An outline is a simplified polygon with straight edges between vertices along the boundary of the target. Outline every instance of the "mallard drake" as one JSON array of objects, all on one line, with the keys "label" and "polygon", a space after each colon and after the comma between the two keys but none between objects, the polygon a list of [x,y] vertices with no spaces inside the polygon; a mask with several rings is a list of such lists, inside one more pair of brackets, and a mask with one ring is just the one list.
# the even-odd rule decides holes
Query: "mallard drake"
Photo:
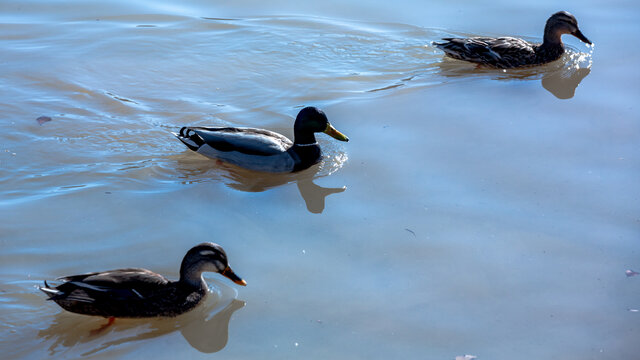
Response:
[{"label": "mallard drake", "polygon": [[62,284],[52,287],[45,281],[44,286],[39,288],[61,307],[68,311],[81,314],[102,316],[111,318],[135,318],[164,316],[169,317],[176,316],[192,309],[204,298],[208,290],[207,284],[202,277],[203,272],[217,272],[243,287],[247,283],[234,273],[229,266],[226,254],[220,245],[212,243],[202,243],[190,249],[184,257],[180,269],[180,280],[170,281],[161,275],[145,269],[137,268],[130,268],[61,277]]},{"label": "mallard drake", "polygon": [[544,32],[543,44],[533,44],[519,38],[507,37],[494,38],[484,37],[460,38],[444,38],[445,42],[432,44],[444,51],[447,56],[457,59],[499,68],[511,68],[544,64],[558,59],[565,51],[561,38],[562,34],[571,34],[587,44],[591,44],[590,40],[584,36],[578,27],[577,21],[573,15],[565,11],[561,11],[554,14],[547,20]]},{"label": "mallard drake", "polygon": [[263,129],[226,127],[183,127],[175,136],[190,149],[210,158],[217,159],[252,170],[270,172],[293,172],[305,169],[321,161],[321,150],[315,138],[315,133],[323,132],[340,141],[349,141],[348,137],[342,134],[331,125],[323,111],[314,107],[305,107],[298,113],[294,125],[294,142],[278,133]]}]

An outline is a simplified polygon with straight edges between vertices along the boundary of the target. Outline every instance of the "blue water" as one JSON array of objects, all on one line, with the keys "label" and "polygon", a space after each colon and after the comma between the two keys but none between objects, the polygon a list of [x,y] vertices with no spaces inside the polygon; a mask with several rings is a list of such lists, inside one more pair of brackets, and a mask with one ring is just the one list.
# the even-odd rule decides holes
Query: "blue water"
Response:
[{"label": "blue water", "polygon": [[[357,358],[453,359],[468,354],[483,359],[632,359],[637,352],[640,276],[624,276],[627,269],[638,271],[640,127],[636,106],[640,93],[635,40],[640,33],[637,3],[570,2],[562,5],[576,16],[584,34],[596,44],[592,49],[565,34],[568,52],[559,62],[524,70],[487,70],[444,58],[430,43],[446,36],[511,35],[539,42],[545,19],[559,9],[557,3],[417,2],[372,3],[359,1],[310,3],[237,1],[230,4],[151,2],[5,2],[0,5],[0,112],[0,347],[7,358],[210,358],[310,359]],[[220,243],[226,250],[235,271],[249,282],[242,289],[214,274],[205,275],[214,292],[198,310],[174,319],[120,320],[100,336],[89,336],[105,320],[65,313],[35,288],[42,280],[70,274],[132,266],[145,267],[175,280],[182,255],[202,240]],[[352,140],[348,144],[317,136],[326,158],[305,172],[281,175],[259,174],[209,160],[188,150],[170,134],[185,125],[259,126],[291,136],[296,111],[309,104],[323,108],[332,123]],[[52,118],[39,125],[39,116]]]}]

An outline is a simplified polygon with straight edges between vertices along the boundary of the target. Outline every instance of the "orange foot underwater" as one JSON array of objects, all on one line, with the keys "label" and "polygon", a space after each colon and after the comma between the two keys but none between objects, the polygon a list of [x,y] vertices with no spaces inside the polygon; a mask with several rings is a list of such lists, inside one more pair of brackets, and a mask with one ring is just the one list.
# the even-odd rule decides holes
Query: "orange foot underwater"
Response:
[{"label": "orange foot underwater", "polygon": [[90,331],[90,335],[93,336],[97,335],[104,331],[107,328],[112,325],[115,321],[115,317],[109,317],[107,323],[103,325],[96,329]]}]

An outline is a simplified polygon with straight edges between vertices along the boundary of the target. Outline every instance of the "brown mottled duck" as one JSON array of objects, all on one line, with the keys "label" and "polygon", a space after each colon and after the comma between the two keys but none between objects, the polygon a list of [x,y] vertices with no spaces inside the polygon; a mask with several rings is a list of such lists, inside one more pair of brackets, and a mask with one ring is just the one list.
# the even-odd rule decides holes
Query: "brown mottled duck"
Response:
[{"label": "brown mottled duck", "polygon": [[444,38],[445,42],[441,43],[434,43],[435,46],[444,51],[446,55],[452,58],[471,62],[491,67],[502,68],[512,68],[544,64],[559,59],[565,50],[561,38],[562,34],[571,34],[587,44],[591,44],[590,40],[580,32],[577,21],[573,15],[565,11],[561,11],[554,14],[547,20],[542,44],[533,44],[519,38],[507,37],[492,38],[488,37],[456,38]]}]

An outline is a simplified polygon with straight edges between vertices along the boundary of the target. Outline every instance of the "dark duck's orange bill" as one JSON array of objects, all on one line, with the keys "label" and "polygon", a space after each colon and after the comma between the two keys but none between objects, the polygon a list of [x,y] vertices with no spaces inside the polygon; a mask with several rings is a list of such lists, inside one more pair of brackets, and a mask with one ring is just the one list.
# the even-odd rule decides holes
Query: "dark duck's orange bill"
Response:
[{"label": "dark duck's orange bill", "polygon": [[234,273],[232,269],[231,268],[227,266],[227,268],[220,274],[228,278],[235,283],[242,286],[246,286],[247,282]]}]

